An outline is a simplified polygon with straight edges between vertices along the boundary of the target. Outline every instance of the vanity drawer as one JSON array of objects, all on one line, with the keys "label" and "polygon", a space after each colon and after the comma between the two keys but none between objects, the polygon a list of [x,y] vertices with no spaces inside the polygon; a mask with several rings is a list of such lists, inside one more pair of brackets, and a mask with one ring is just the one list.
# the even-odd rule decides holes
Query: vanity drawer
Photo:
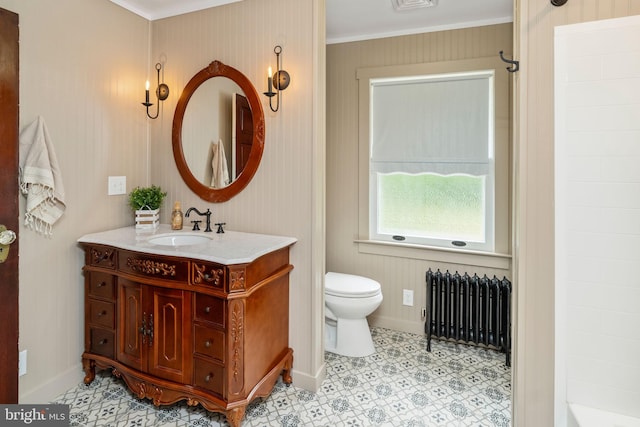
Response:
[{"label": "vanity drawer", "polygon": [[89,296],[94,297],[103,298],[113,300],[115,296],[114,278],[111,274],[99,272],[90,272],[89,283],[89,290],[88,292]]},{"label": "vanity drawer", "polygon": [[209,286],[217,289],[224,290],[225,278],[225,267],[222,265],[213,263],[209,263],[198,260],[191,260],[191,283],[194,285],[200,285]]},{"label": "vanity drawer", "polygon": [[224,375],[224,367],[215,363],[206,361],[199,358],[194,358],[194,383],[196,386],[204,388],[220,395],[221,397],[223,395]]},{"label": "vanity drawer", "polygon": [[225,333],[222,331],[206,327],[199,325],[195,325],[194,330],[195,339],[194,342],[194,352],[210,357],[224,363],[224,353]]},{"label": "vanity drawer", "polygon": [[91,299],[88,301],[89,307],[89,315],[91,324],[104,326],[110,328],[114,328],[115,309],[114,308],[114,303]]},{"label": "vanity drawer", "polygon": [[92,327],[90,330],[90,338],[91,342],[90,347],[90,352],[96,354],[111,358],[114,358],[114,342],[115,344],[114,336],[114,332],[111,330],[107,330],[100,328],[96,328]]},{"label": "vanity drawer", "polygon": [[200,320],[210,322],[224,327],[225,312],[225,301],[221,299],[207,295],[197,294],[195,296],[196,303],[195,304],[196,309],[194,315],[195,320]]},{"label": "vanity drawer", "polygon": [[86,246],[86,264],[105,268],[113,269],[115,268],[116,250],[112,248],[99,246]]},{"label": "vanity drawer", "polygon": [[178,259],[127,251],[119,251],[118,260],[119,271],[124,272],[138,276],[184,283],[188,282],[189,261]]}]

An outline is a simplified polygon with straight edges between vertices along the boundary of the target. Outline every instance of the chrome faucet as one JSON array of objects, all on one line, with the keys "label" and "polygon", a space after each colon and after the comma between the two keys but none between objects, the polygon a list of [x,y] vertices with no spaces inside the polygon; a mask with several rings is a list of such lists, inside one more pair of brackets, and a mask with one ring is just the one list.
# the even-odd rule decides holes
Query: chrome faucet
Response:
[{"label": "chrome faucet", "polygon": [[[206,227],[205,232],[212,232],[211,225],[211,216],[212,212],[208,209],[203,213],[194,207],[190,207],[185,213],[185,217],[189,217],[190,213],[194,210],[198,215],[207,217],[206,218]],[[202,221],[191,221],[194,225],[192,230],[195,231],[199,230],[199,226],[198,224]]]}]

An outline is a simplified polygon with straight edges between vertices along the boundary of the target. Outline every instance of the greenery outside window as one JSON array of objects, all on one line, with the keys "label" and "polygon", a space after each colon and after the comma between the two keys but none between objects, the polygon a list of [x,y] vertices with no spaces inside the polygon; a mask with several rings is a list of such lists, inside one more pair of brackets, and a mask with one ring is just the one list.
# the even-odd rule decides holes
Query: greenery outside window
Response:
[{"label": "greenery outside window", "polygon": [[458,245],[479,244],[486,243],[488,239],[487,220],[486,185],[486,176],[475,176],[462,174],[444,175],[430,173],[410,174],[398,172],[385,174],[378,172],[377,185],[373,200],[377,200],[376,212],[377,220],[371,223],[377,225],[376,236],[382,240],[400,236],[402,241],[417,242],[424,242],[428,244],[437,245],[443,241],[445,245],[455,241]]}]

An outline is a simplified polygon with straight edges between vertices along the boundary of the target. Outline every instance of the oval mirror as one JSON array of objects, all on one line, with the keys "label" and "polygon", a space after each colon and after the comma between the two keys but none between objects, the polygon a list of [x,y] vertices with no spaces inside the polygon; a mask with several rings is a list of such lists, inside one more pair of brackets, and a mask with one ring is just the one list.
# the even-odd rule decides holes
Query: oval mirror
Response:
[{"label": "oval mirror", "polygon": [[177,104],[173,119],[172,140],[174,158],[181,177],[190,189],[204,200],[212,202],[223,202],[229,200],[245,188],[256,172],[261,159],[264,147],[264,115],[257,91],[246,77],[236,69],[218,61],[214,61],[191,78],[185,87]]}]

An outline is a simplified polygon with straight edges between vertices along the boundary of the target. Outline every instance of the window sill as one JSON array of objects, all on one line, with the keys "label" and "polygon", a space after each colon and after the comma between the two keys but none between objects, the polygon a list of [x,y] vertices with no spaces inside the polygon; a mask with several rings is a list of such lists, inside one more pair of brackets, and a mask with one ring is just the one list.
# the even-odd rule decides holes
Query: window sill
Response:
[{"label": "window sill", "polygon": [[506,270],[510,270],[511,266],[511,255],[507,254],[481,252],[465,250],[434,247],[401,243],[367,240],[354,240],[358,245],[359,252],[363,253],[388,256],[440,262],[455,264],[475,266]]}]

